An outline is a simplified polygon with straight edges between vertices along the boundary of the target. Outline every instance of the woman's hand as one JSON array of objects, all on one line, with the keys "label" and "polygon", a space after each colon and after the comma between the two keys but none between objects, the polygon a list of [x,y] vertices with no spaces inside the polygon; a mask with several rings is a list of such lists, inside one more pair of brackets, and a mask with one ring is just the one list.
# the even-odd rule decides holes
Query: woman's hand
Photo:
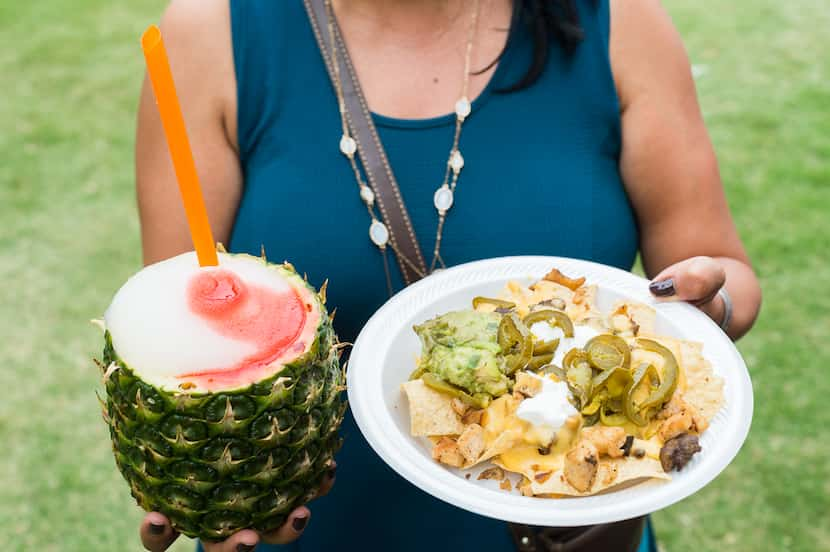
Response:
[{"label": "woman's hand", "polygon": [[652,281],[649,287],[652,294],[660,298],[674,299],[686,301],[696,306],[719,324],[723,321],[724,313],[724,303],[718,296],[718,291],[726,284],[726,270],[720,262],[712,257],[702,256],[697,256],[672,264],[660,272]]},{"label": "woman's hand", "polygon": [[[310,510],[304,505],[292,511],[283,525],[279,528],[271,532],[261,534],[249,529],[239,531],[224,541],[218,542],[202,542],[205,552],[248,552],[253,551],[258,543],[275,544],[285,544],[293,541],[301,536],[311,516]],[[168,519],[163,515],[157,512],[151,512],[146,515],[140,526],[140,537],[145,548],[152,552],[163,552],[174,542],[179,535],[172,527]],[[332,466],[325,477],[317,496],[325,496],[331,489],[335,480],[336,464],[332,462]]]}]

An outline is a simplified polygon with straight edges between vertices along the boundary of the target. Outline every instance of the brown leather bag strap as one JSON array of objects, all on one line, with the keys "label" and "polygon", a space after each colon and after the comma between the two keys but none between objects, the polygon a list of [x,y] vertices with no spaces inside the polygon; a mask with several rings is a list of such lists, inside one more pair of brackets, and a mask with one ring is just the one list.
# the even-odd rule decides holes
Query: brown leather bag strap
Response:
[{"label": "brown leather bag strap", "polygon": [[[391,247],[395,252],[404,282],[407,286],[427,274],[427,268],[409,216],[379,137],[352,63],[338,26],[334,20],[334,33],[338,51],[337,61],[340,65],[340,74],[345,76],[341,84],[345,104],[348,125],[358,146],[357,150],[367,179],[374,192],[383,221],[389,230]],[[325,0],[303,0],[317,41],[333,86],[335,77],[332,63],[333,59],[328,29],[329,17]]]}]

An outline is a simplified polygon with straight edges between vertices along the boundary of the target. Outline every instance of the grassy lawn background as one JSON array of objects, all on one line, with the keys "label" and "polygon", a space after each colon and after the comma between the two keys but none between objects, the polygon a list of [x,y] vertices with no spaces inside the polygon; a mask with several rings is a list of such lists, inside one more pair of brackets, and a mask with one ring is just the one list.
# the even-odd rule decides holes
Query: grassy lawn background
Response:
[{"label": "grassy lawn background", "polygon": [[[89,360],[100,349],[100,335],[85,321],[101,314],[116,288],[140,266],[138,229],[134,205],[132,154],[135,104],[143,65],[137,38],[145,26],[159,17],[164,1],[45,0],[0,3],[0,72],[4,77],[0,101],[0,306],[0,390],[0,444],[0,530],[6,550],[68,551],[140,550],[135,531],[141,514],[116,470],[95,396],[99,375]],[[719,550],[829,550],[830,465],[821,435],[830,424],[830,379],[824,376],[830,364],[830,267],[826,262],[830,199],[830,3],[815,1],[738,0],[722,3],[666,0],[698,69],[701,100],[737,222],[761,276],[765,293],[764,312],[754,332],[739,344],[753,375],[757,405],[751,435],[736,461],[706,490],[654,516],[663,549],[671,552]],[[184,541],[175,550],[190,550]]]}]

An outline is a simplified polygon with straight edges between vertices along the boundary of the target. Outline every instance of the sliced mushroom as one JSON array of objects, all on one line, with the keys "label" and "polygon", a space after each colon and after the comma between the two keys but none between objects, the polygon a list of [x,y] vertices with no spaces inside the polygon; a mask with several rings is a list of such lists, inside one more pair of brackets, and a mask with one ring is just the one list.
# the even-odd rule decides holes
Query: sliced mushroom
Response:
[{"label": "sliced mushroom", "polygon": [[673,438],[666,442],[661,449],[660,454],[660,459],[662,467],[665,472],[682,469],[692,458],[696,453],[702,450],[697,435],[685,433]]}]

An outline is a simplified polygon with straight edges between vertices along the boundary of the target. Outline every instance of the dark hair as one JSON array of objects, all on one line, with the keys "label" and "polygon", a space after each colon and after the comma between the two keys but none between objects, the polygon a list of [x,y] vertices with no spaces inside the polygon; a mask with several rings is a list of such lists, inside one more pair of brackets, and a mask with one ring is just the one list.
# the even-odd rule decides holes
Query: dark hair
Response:
[{"label": "dark hair", "polygon": [[497,63],[518,33],[524,31],[529,33],[533,45],[531,61],[525,74],[516,82],[508,87],[501,89],[500,92],[513,92],[531,86],[540,76],[544,70],[549,54],[551,42],[555,41],[568,56],[573,53],[583,38],[583,34],[576,5],[576,0],[513,0],[513,10],[507,43],[501,53],[482,73]]}]

